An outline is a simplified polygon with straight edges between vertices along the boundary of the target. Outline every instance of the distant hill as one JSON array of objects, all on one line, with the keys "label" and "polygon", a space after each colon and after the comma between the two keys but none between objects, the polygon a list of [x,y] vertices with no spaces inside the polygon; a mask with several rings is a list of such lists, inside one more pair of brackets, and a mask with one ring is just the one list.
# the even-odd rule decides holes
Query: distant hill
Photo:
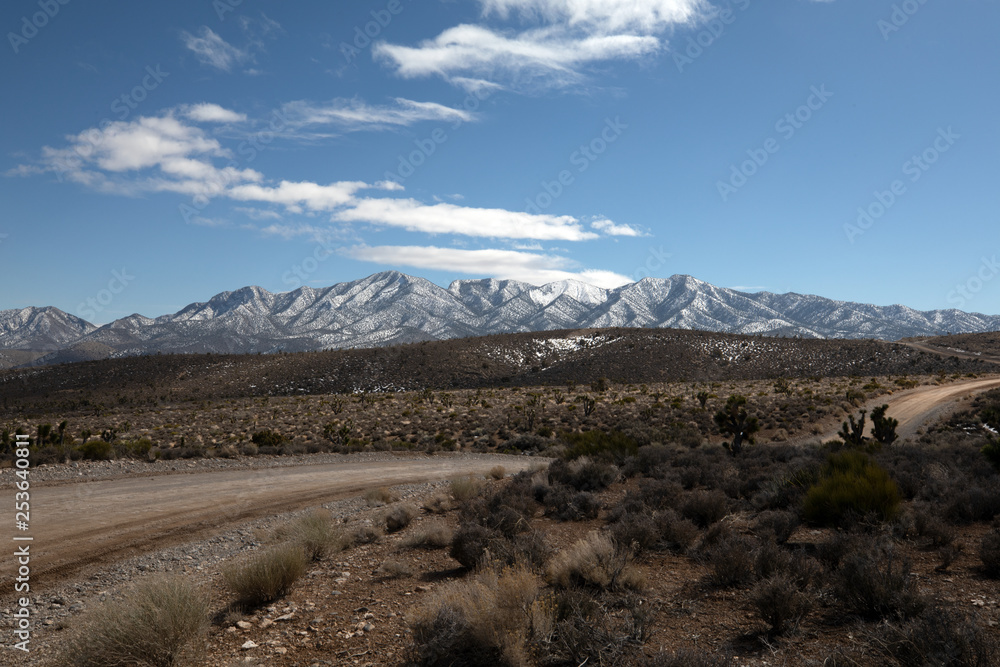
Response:
[{"label": "distant hill", "polygon": [[21,351],[21,355],[0,355],[0,367],[30,362],[35,365],[163,353],[267,353],[367,347],[508,333],[584,328],[670,328],[786,337],[895,340],[910,337],[1000,330],[1000,317],[949,310],[921,312],[900,305],[881,307],[796,294],[748,293],[714,286],[688,276],[644,280],[615,289],[604,289],[573,281],[556,282],[540,287],[512,280],[458,280],[445,289],[426,280],[395,272],[385,272],[323,289],[304,287],[291,292],[274,294],[257,286],[221,293],[206,302],[192,304],[174,314],[151,318],[136,314],[99,327],[51,307],[0,312],[0,350]]},{"label": "distant hill", "polygon": [[870,340],[828,340],[781,338],[662,329],[614,328],[507,334],[364,349],[265,355],[152,355],[0,372],[0,416],[16,416],[47,409],[60,412],[104,410],[112,406],[153,406],[179,401],[316,394],[576,384],[583,393],[595,379],[606,377],[613,385],[697,381],[757,380],[782,377],[879,376],[985,373],[997,372],[998,366],[985,360],[948,358],[904,344]]}]

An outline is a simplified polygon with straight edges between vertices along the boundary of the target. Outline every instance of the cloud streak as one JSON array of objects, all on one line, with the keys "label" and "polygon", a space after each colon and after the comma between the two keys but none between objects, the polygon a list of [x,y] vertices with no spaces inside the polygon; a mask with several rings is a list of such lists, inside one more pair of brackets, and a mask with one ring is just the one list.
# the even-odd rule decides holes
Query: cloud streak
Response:
[{"label": "cloud streak", "polygon": [[379,43],[374,48],[374,57],[405,78],[439,76],[463,88],[501,82],[512,87],[566,87],[580,82],[585,76],[584,67],[595,63],[614,60],[632,60],[655,54],[665,45],[662,35],[672,27],[695,23],[704,17],[710,7],[702,0],[482,0],[484,22],[495,17],[507,22],[515,17],[529,26],[513,30],[508,26],[462,24],[445,30],[437,36],[413,46]]},{"label": "cloud streak", "polygon": [[282,108],[282,113],[293,127],[304,128],[319,126],[331,126],[344,131],[375,130],[408,126],[427,121],[450,122],[470,122],[476,118],[472,113],[431,102],[419,102],[397,97],[392,105],[370,105],[359,99],[337,98],[325,103],[298,101],[286,103]]},{"label": "cloud streak", "polygon": [[181,41],[187,49],[194,53],[201,63],[221,71],[230,72],[234,66],[240,65],[250,59],[250,55],[248,51],[236,47],[228,43],[207,26],[202,26],[199,36],[185,31],[181,33]]}]

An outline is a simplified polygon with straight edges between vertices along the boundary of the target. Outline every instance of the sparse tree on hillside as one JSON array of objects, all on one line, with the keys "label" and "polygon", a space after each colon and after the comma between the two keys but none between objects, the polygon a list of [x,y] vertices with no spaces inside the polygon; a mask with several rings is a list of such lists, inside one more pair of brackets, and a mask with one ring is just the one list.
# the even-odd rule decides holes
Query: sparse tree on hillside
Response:
[{"label": "sparse tree on hillside", "polygon": [[746,409],[747,398],[733,394],[727,401],[725,408],[717,412],[714,417],[714,421],[723,435],[733,435],[733,442],[727,442],[723,445],[735,456],[740,454],[745,443],[753,444],[754,440],[753,436],[760,430],[759,419],[755,416],[750,416]]}]

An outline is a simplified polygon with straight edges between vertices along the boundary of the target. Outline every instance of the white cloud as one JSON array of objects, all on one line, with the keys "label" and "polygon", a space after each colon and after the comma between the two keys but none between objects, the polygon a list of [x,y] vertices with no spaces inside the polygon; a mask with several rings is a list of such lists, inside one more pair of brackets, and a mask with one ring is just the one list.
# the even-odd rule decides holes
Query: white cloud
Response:
[{"label": "white cloud", "polygon": [[501,209],[470,208],[447,203],[430,205],[411,199],[372,198],[360,200],[334,214],[334,219],[343,222],[366,222],[402,228],[410,231],[437,234],[454,234],[477,237],[546,240],[583,241],[597,238],[596,234],[584,230],[578,220],[570,216],[538,215]]},{"label": "white cloud", "polygon": [[473,275],[519,280],[536,285],[565,280],[575,280],[606,288],[613,288],[632,282],[628,277],[611,272],[596,270],[573,271],[574,262],[563,257],[499,249],[469,250],[428,246],[354,246],[342,252],[353,259],[392,266],[407,266],[424,269],[447,271]]},{"label": "white cloud", "polygon": [[199,122],[230,123],[243,122],[247,120],[247,116],[224,108],[219,105],[211,103],[201,103],[184,107],[182,112],[184,116],[194,121]]},{"label": "white cloud", "polygon": [[121,121],[108,124],[103,130],[94,128],[67,137],[68,145],[61,148],[43,147],[39,164],[25,168],[58,174],[63,178],[101,191],[132,195],[148,192],[169,191],[191,195],[214,196],[234,184],[260,181],[264,177],[256,171],[231,166],[220,168],[211,163],[213,158],[225,158],[231,154],[215,139],[209,137],[199,128],[187,125],[171,115],[156,117],[141,117],[130,122]]},{"label": "white cloud", "polygon": [[606,219],[600,219],[591,223],[591,227],[600,231],[609,236],[619,236],[636,237],[645,236],[646,234],[626,224],[618,224]]},{"label": "white cloud", "polygon": [[447,29],[435,38],[426,40],[414,47],[381,43],[375,46],[374,57],[392,66],[399,75],[408,78],[438,75],[467,90],[500,85],[497,79],[505,79],[508,85],[524,88],[534,86],[567,86],[581,81],[584,66],[601,61],[635,59],[655,53],[663,47],[661,36],[672,27],[696,22],[704,16],[709,6],[705,0],[481,0],[485,20],[495,16],[505,21],[513,16],[532,25],[519,30],[504,26],[474,25],[464,24]]},{"label": "white cloud", "polygon": [[299,182],[281,181],[277,187],[254,184],[238,185],[225,192],[229,198],[240,201],[257,201],[284,205],[290,212],[299,213],[308,210],[313,212],[332,211],[350,204],[356,201],[354,195],[361,190],[379,188],[360,181],[348,182],[338,182],[325,185],[309,182]]},{"label": "white cloud", "polygon": [[673,25],[684,24],[697,19],[707,6],[702,0],[481,0],[485,14],[495,13],[505,18],[513,12],[527,18],[539,18],[554,23],[566,23],[572,26],[584,26],[591,32],[615,33],[625,31],[632,31],[648,34],[664,31]]},{"label": "white cloud", "polygon": [[[218,141],[208,137],[199,129],[185,124],[172,117],[159,117],[143,117],[131,122],[120,121],[111,123],[103,131],[93,128],[77,135],[68,137],[71,146],[68,150],[106,171],[117,172],[142,169],[158,165],[167,160],[187,157],[191,155],[225,155]],[[46,154],[55,155],[57,151],[45,149]]]},{"label": "white cloud", "polygon": [[246,51],[238,48],[228,43],[207,26],[202,26],[200,36],[194,35],[184,30],[180,35],[185,47],[194,53],[202,63],[222,71],[230,72],[234,65],[238,65],[248,60],[251,55]]},{"label": "white cloud", "polygon": [[347,131],[365,130],[407,126],[426,121],[467,122],[474,120],[474,115],[468,112],[431,102],[418,102],[402,98],[396,98],[392,106],[372,106],[361,100],[338,98],[325,103],[316,103],[304,101],[295,101],[283,105],[282,112],[292,126],[305,127],[319,125],[331,125]]}]

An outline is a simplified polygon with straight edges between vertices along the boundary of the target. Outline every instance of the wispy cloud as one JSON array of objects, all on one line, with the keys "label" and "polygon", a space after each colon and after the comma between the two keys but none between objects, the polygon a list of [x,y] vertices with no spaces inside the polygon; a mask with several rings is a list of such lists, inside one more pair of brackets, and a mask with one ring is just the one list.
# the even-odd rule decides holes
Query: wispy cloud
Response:
[{"label": "wispy cloud", "polygon": [[251,201],[271,203],[285,206],[292,213],[333,211],[356,202],[355,194],[365,189],[392,189],[386,184],[370,185],[364,182],[337,182],[323,185],[311,182],[299,182],[281,181],[277,186],[270,186],[259,184],[242,184],[229,189],[224,195],[238,201]]},{"label": "wispy cloud", "polygon": [[184,107],[182,110],[183,115],[191,120],[198,122],[227,123],[243,122],[247,120],[246,114],[238,113],[224,108],[219,105],[212,103],[201,103]]},{"label": "wispy cloud", "polygon": [[627,224],[618,224],[606,219],[600,219],[591,223],[591,227],[609,236],[639,237],[648,235]]},{"label": "wispy cloud", "polygon": [[424,121],[469,122],[476,118],[472,113],[431,102],[419,102],[397,97],[392,105],[371,105],[357,98],[351,99],[338,98],[324,103],[304,101],[295,101],[284,104],[281,111],[293,127],[302,128],[318,126],[331,126],[343,131],[370,130],[409,126]]},{"label": "wispy cloud", "polygon": [[671,27],[693,23],[703,18],[710,6],[703,0],[481,0],[485,22],[495,17],[506,22],[515,17],[527,26],[513,30],[507,25],[462,24],[449,29],[412,47],[381,42],[375,46],[374,55],[403,77],[412,78],[438,75],[464,88],[503,84],[518,87],[564,87],[583,80],[586,65],[604,61],[637,59],[658,52],[663,46],[663,36]]},{"label": "wispy cloud", "polygon": [[334,219],[343,222],[365,222],[401,228],[409,231],[436,234],[453,234],[484,238],[580,241],[596,239],[599,235],[584,230],[579,220],[570,216],[539,215],[501,209],[472,208],[445,203],[430,205],[411,199],[363,199],[336,213]]},{"label": "wispy cloud", "polygon": [[611,272],[585,269],[571,270],[578,268],[575,262],[564,257],[510,250],[492,249],[470,250],[429,246],[354,246],[342,252],[353,259],[391,266],[402,266],[505,279],[514,279],[538,285],[565,280],[575,280],[606,288],[612,288],[633,282],[628,277]]},{"label": "wispy cloud", "polygon": [[181,32],[181,38],[186,48],[194,53],[201,63],[222,71],[230,72],[233,67],[249,60],[250,56],[249,52],[238,48],[228,43],[207,26],[202,26],[200,34],[196,36],[186,31]]}]

